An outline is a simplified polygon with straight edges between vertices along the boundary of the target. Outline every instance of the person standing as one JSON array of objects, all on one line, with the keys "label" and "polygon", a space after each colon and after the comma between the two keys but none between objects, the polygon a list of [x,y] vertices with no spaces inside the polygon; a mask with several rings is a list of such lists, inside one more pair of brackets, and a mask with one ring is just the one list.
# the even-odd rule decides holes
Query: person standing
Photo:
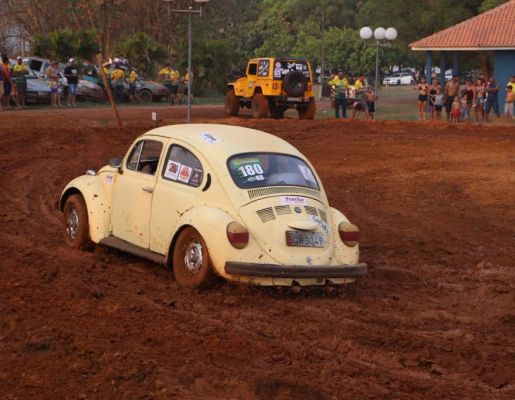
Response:
[{"label": "person standing", "polygon": [[513,91],[513,87],[515,84],[510,82],[506,87],[506,94],[504,111],[504,115],[506,119],[513,119],[514,117],[514,109],[515,95],[515,91]]},{"label": "person standing", "polygon": [[111,74],[111,82],[114,92],[114,96],[117,103],[123,102],[123,96],[125,77],[125,72],[120,68],[119,64],[115,64],[115,66]]},{"label": "person standing", "polygon": [[45,74],[48,80],[51,93],[51,107],[61,107],[60,95],[59,90],[59,80],[60,78],[57,71],[58,65],[57,61],[53,60],[47,68]]},{"label": "person standing", "polygon": [[475,90],[476,94],[475,101],[473,105],[474,113],[475,111],[476,122],[484,122],[485,113],[484,111],[485,109],[486,89],[484,80],[482,78],[478,78],[475,85]]},{"label": "person standing", "polygon": [[140,79],[135,69],[130,68],[132,69],[129,75],[130,95],[130,101],[134,101],[139,102],[139,101],[136,94],[137,85],[137,81],[138,83]]},{"label": "person standing", "polygon": [[437,119],[436,117],[435,102],[435,97],[438,92],[442,93],[441,92],[441,87],[439,81],[436,79],[432,79],[432,83],[430,87],[428,88],[430,89],[429,93],[430,97],[429,96],[430,106],[430,119]]},{"label": "person standing", "polygon": [[453,75],[452,79],[446,83],[444,95],[445,95],[445,104],[447,119],[449,122],[451,115],[452,105],[455,97],[459,95],[460,79],[458,75]]},{"label": "person standing", "polygon": [[179,78],[179,74],[175,68],[169,63],[159,72],[159,76],[162,80],[165,87],[169,90],[170,94],[170,103],[173,104],[179,101],[178,96]]},{"label": "person standing", "polygon": [[3,95],[2,104],[3,108],[10,110],[11,109],[10,104],[11,90],[12,86],[11,79],[11,71],[9,67],[9,60],[8,56],[4,54],[2,57],[2,63],[0,64],[0,68],[2,72],[3,86],[4,92],[3,90]]},{"label": "person standing", "polygon": [[413,90],[418,90],[418,96],[417,100],[418,108],[418,120],[426,120],[426,110],[427,98],[429,90],[425,77],[421,77],[420,82]]},{"label": "person standing", "polygon": [[499,110],[498,97],[499,86],[495,79],[493,75],[489,77],[489,81],[486,87],[486,92],[487,94],[485,106],[485,121],[488,122],[489,120],[489,114],[492,107],[496,114],[498,119],[500,119],[500,114]]},{"label": "person standing", "polygon": [[0,111],[3,111],[3,107],[4,91],[3,74],[3,70],[0,66]]},{"label": "person standing", "polygon": [[76,107],[76,96],[79,77],[78,71],[78,67],[74,58],[70,58],[67,66],[64,71],[64,74],[67,80],[68,96],[68,106]]},{"label": "person standing", "polygon": [[27,81],[27,76],[29,73],[27,66],[23,62],[23,58],[18,55],[16,64],[12,68],[12,81],[16,87],[16,103],[18,108],[24,108],[26,105]]},{"label": "person standing", "polygon": [[375,110],[375,103],[378,99],[377,95],[372,87],[368,87],[367,92],[367,97],[368,115],[370,120],[374,120]]},{"label": "person standing", "polygon": [[467,102],[466,105],[468,118],[470,118],[472,114],[471,115],[473,104],[475,104],[477,94],[476,92],[475,85],[474,85],[472,80],[471,79],[467,79],[465,83],[465,87],[463,90],[462,94],[466,95]]},{"label": "person standing", "polygon": [[342,118],[346,118],[347,101],[349,84],[347,78],[345,78],[343,72],[339,72],[338,75],[328,82],[329,85],[331,85],[331,91],[334,96],[335,114],[335,118],[338,119],[340,118],[340,108],[342,112]]}]

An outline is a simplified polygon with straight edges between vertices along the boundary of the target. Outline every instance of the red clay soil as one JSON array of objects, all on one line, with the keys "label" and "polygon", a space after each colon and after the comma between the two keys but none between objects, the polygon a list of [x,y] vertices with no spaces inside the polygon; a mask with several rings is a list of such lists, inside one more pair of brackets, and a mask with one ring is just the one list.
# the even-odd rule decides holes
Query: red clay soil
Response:
[{"label": "red clay soil", "polygon": [[[270,289],[224,284],[213,290],[198,292],[178,288],[168,269],[105,247],[83,253],[65,247],[60,214],[54,206],[65,183],[89,168],[102,166],[110,156],[123,154],[135,137],[150,128],[150,108],[128,108],[121,111],[127,125],[121,129],[112,125],[109,109],[47,111],[0,113],[0,121],[0,369],[1,399],[340,399],[515,399],[515,129],[508,128],[389,122],[380,123],[321,121],[225,119],[220,107],[196,107],[196,121],[215,121],[262,129],[292,142],[312,161],[321,176],[331,202],[362,229],[362,260],[369,263],[369,274],[353,286],[337,291]],[[185,109],[159,109],[161,123],[176,123]]]}]

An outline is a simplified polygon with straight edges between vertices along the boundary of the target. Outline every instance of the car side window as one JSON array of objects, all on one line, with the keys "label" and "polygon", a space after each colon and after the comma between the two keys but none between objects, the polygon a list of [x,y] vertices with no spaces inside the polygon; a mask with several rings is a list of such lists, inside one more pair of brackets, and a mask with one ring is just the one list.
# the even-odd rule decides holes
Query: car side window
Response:
[{"label": "car side window", "polygon": [[169,180],[194,187],[199,187],[203,179],[203,175],[204,173],[202,165],[195,155],[184,147],[177,145],[171,145],[162,174],[163,178]]},{"label": "car side window", "polygon": [[257,71],[257,64],[255,63],[250,63],[248,69],[248,75],[256,75]]},{"label": "car side window", "polygon": [[131,170],[153,175],[154,175],[157,169],[163,145],[161,142],[152,140],[145,140],[137,143],[134,147],[127,161],[127,168]]},{"label": "car side window", "polygon": [[266,77],[269,75],[270,61],[268,60],[261,60],[259,61],[258,76],[262,77]]}]

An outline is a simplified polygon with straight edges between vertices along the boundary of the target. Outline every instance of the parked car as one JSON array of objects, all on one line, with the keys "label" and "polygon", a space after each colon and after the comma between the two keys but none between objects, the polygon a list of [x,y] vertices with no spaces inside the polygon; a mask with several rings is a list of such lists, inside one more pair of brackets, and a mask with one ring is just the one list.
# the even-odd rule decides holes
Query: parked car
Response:
[{"label": "parked car", "polygon": [[172,267],[178,284],[185,287],[208,287],[218,276],[228,280],[264,285],[319,285],[329,282],[336,284],[350,283],[367,272],[367,265],[359,262],[359,229],[340,212],[330,206],[320,179],[307,159],[289,143],[275,136],[256,130],[234,126],[207,124],[190,124],[160,127],[138,137],[123,158],[114,158],[97,172],[91,171],[68,182],[60,197],[59,208],[64,214],[66,241],[69,246],[78,249],[90,246],[92,242],[116,248]]},{"label": "parked car", "polygon": [[415,80],[411,73],[405,72],[397,72],[399,73],[394,73],[388,76],[383,79],[383,85],[410,85],[415,83]]},{"label": "parked car", "polygon": [[47,81],[36,77],[33,73],[29,73],[29,75],[27,78],[27,86],[26,103],[50,103],[50,98],[51,90],[49,86]]},{"label": "parked car", "polygon": [[[30,104],[43,103],[41,104],[50,103],[50,95],[51,91],[47,81],[38,77],[29,67],[27,78],[27,84],[26,103]],[[16,64],[16,60],[8,60],[12,68]],[[15,99],[10,99],[13,101]]]},{"label": "parked car", "polygon": [[[155,101],[160,101],[169,96],[169,91],[165,86],[157,82],[145,80],[141,79],[136,85],[136,95],[140,101],[148,102]],[[83,72],[83,77],[88,81],[94,83],[103,87],[103,83],[98,71],[98,67],[91,65],[86,65]],[[124,86],[124,90],[126,101],[129,101],[129,84],[126,82]],[[128,78],[129,75],[129,70],[127,66],[123,65],[122,68]],[[111,69],[115,67],[112,65]]]}]

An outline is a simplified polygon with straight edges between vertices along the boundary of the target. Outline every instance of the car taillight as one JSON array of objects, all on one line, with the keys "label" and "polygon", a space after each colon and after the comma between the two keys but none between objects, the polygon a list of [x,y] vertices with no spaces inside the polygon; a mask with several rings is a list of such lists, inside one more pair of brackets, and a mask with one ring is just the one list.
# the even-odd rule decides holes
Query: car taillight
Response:
[{"label": "car taillight", "polygon": [[247,228],[236,222],[230,222],[227,227],[227,237],[232,246],[238,249],[242,249],[248,244],[249,238],[249,233]]},{"label": "car taillight", "polygon": [[352,247],[356,246],[359,242],[360,234],[359,228],[355,225],[346,222],[342,222],[339,226],[339,234],[341,239],[347,246]]},{"label": "car taillight", "polygon": [[277,90],[279,86],[278,82],[273,82],[272,88],[275,90]]}]

